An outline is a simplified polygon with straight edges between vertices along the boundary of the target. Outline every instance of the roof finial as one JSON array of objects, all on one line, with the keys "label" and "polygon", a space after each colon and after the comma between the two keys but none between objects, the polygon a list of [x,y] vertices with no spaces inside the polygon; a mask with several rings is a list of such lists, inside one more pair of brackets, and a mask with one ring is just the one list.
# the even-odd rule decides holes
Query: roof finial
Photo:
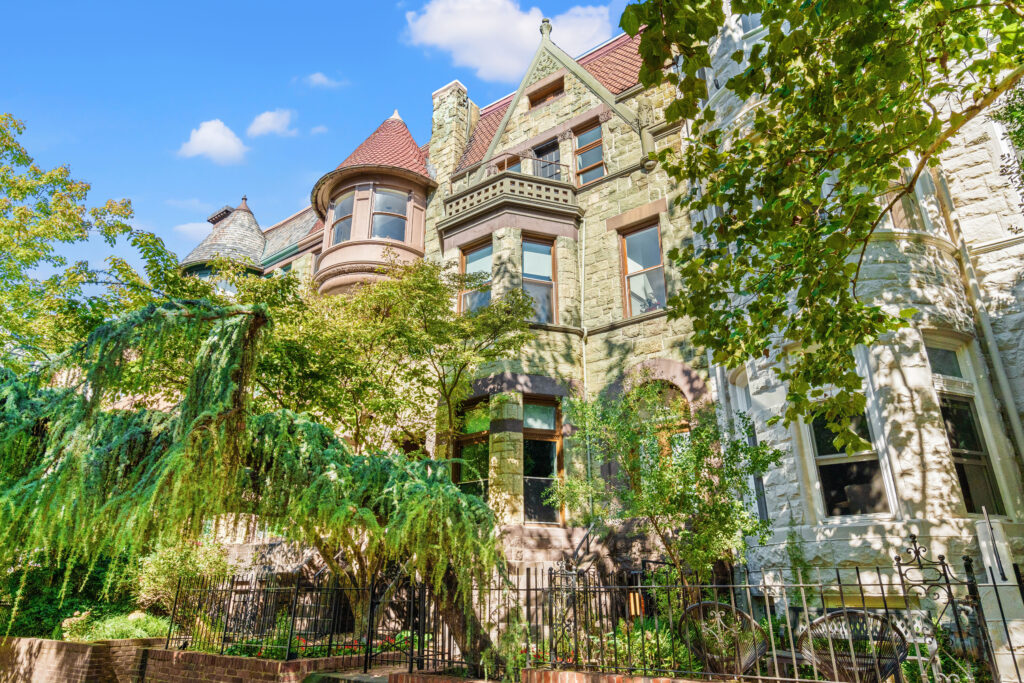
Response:
[{"label": "roof finial", "polygon": [[251,214],[251,210],[247,204],[247,196],[243,194],[241,203],[236,208],[236,210],[242,210],[249,211]]},{"label": "roof finial", "polygon": [[393,114],[389,118],[389,120],[395,120],[402,121],[402,119],[397,109],[395,109]]},{"label": "roof finial", "polygon": [[550,35],[552,28],[549,18],[543,18],[541,23],[540,30],[541,35],[546,38]]}]

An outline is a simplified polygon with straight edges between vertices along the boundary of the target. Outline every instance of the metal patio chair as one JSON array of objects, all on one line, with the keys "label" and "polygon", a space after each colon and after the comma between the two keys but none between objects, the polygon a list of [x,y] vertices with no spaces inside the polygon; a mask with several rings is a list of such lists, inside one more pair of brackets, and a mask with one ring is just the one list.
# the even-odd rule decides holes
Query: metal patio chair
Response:
[{"label": "metal patio chair", "polygon": [[687,631],[689,647],[711,673],[739,676],[749,671],[768,650],[768,638],[761,626],[747,613],[728,604],[708,601],[687,606],[682,624]]},{"label": "metal patio chair", "polygon": [[908,648],[905,636],[888,618],[861,610],[841,609],[827,614],[812,621],[798,639],[798,648],[805,658],[813,662],[819,671],[831,680],[853,683],[880,683],[895,675],[898,682],[902,662],[907,658]]}]

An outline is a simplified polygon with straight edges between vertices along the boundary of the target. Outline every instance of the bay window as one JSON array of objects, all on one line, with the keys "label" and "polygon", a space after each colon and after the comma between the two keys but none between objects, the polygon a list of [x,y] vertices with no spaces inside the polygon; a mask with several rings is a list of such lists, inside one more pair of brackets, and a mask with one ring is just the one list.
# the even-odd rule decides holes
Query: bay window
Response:
[{"label": "bay window", "polygon": [[553,324],[555,320],[555,280],[554,245],[550,242],[546,242],[524,239],[522,243],[522,288],[533,300],[533,315],[531,322]]},{"label": "bay window", "polygon": [[337,244],[351,240],[352,223],[355,192],[349,191],[338,197],[333,204],[332,210],[333,212],[333,231],[332,244]]},{"label": "bay window", "polygon": [[375,187],[374,191],[371,236],[375,239],[388,239],[398,241],[406,241],[406,230],[408,193]]},{"label": "bay window", "polygon": [[[824,416],[816,416],[810,427],[816,465],[826,516],[843,516],[876,513],[886,513],[890,511],[878,455],[874,448],[850,455],[835,446],[833,442],[836,436]],[[872,439],[865,414],[853,419],[852,428],[861,438],[870,443]]]},{"label": "bay window", "polygon": [[460,308],[463,313],[471,312],[489,304],[491,297],[492,264],[493,248],[491,242],[483,245],[463,251],[461,257],[461,272],[466,275],[479,275],[485,278],[484,282],[476,288],[463,291],[460,295]]}]

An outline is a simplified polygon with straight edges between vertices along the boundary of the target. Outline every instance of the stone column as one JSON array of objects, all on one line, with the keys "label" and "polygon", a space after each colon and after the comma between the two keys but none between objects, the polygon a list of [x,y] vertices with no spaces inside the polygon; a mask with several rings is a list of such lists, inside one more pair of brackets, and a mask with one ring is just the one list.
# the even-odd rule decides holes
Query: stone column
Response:
[{"label": "stone column", "polygon": [[489,442],[490,453],[489,494],[490,503],[498,518],[499,524],[521,524],[523,520],[523,395],[515,390],[491,395],[489,404],[491,422]]}]

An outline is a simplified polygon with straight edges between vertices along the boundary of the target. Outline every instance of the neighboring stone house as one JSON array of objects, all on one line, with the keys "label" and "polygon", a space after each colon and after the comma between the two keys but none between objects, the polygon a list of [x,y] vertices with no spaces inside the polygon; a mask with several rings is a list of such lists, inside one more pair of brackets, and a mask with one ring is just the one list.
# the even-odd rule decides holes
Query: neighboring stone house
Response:
[{"label": "neighboring stone house", "polygon": [[[244,259],[265,273],[286,269],[309,278],[323,293],[337,293],[377,277],[388,249],[404,260],[431,258],[490,275],[490,292],[466,292],[457,303],[464,311],[520,286],[535,298],[535,340],[518,359],[491,368],[474,382],[471,401],[489,404],[490,424],[474,425],[460,442],[460,456],[483,464],[487,479],[460,482],[470,490],[486,491],[506,526],[509,555],[516,562],[549,562],[570,553],[584,532],[541,499],[553,479],[587,463],[568,461],[561,444],[566,432],[558,401],[574,387],[593,396],[639,371],[673,384],[691,402],[706,399],[753,416],[758,438],[786,451],[782,464],[755,483],[757,510],[775,524],[771,540],[750,555],[756,563],[787,564],[795,548],[808,562],[886,564],[913,532],[938,555],[979,554],[977,537],[982,505],[990,513],[997,539],[1010,539],[1013,557],[1024,563],[1024,501],[1014,437],[1024,405],[1024,221],[1011,183],[999,173],[1000,133],[990,121],[974,121],[944,158],[940,176],[922,178],[917,196],[905,201],[869,248],[861,290],[895,311],[910,305],[922,311],[914,325],[873,348],[857,350],[869,399],[863,428],[875,448],[852,458],[837,454],[815,425],[768,426],[768,419],[782,412],[785,391],[771,370],[790,349],[731,372],[709,365],[707,355],[691,345],[691,324],[666,316],[665,299],[679,288],[665,253],[690,235],[689,218],[671,206],[678,189],[648,153],[680,146],[680,126],[665,123],[663,113],[673,94],[670,85],[647,90],[638,83],[638,40],[621,35],[574,60],[551,41],[546,19],[539,49],[515,93],[480,109],[457,80],[433,92],[432,136],[418,146],[397,112],[312,188],[310,207],[263,230],[246,204],[211,215],[212,232],[182,263],[200,273],[216,253]],[[723,82],[738,65],[726,58],[738,46],[761,38],[756,18],[740,17],[722,30],[710,81]],[[727,126],[744,110],[723,90],[708,99]],[[951,239],[954,218],[964,231],[963,246]]]}]

